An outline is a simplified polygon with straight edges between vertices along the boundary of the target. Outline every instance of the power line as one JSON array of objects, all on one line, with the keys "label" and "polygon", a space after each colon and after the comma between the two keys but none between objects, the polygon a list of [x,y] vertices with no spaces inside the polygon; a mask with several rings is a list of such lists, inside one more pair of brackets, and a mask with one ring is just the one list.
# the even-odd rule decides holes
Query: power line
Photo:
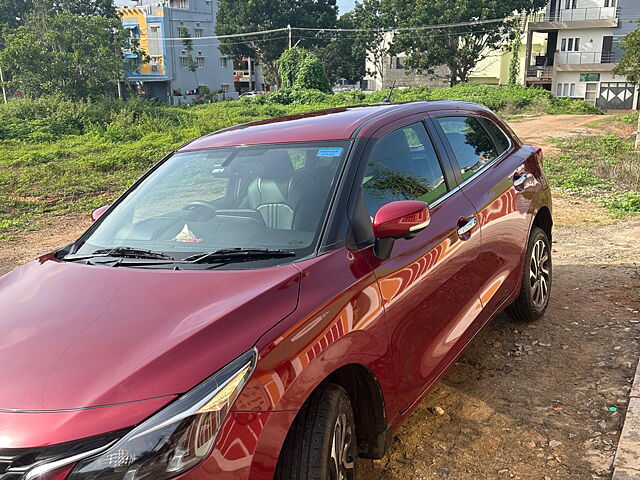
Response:
[{"label": "power line", "polygon": [[[501,23],[510,19],[505,17],[500,19],[482,20],[444,24],[433,25],[418,27],[401,27],[389,29],[379,28],[362,28],[346,29],[322,28],[290,27],[291,30],[301,31],[328,32],[371,32],[390,33],[402,31],[413,31],[428,30],[490,24]],[[197,37],[197,38],[208,40],[215,39],[238,38],[254,36],[289,31],[289,27],[282,27],[284,28],[234,34]],[[184,37],[167,37],[163,40],[172,41],[185,41]]]},{"label": "power line", "polygon": [[[205,47],[216,47],[234,45],[245,44],[248,42],[244,42],[222,43],[208,43],[206,44],[194,43],[193,48]],[[250,40],[249,43],[259,43],[272,41],[285,40],[289,37],[287,36],[280,36],[276,37],[264,39]]]},{"label": "power line", "polygon": [[[492,29],[490,30],[473,30],[461,32],[454,32],[433,34],[431,37],[440,37],[457,36],[471,34],[486,34],[491,33],[496,31]],[[305,36],[296,36],[296,38],[299,38],[315,40],[330,40],[334,39],[355,40],[360,38],[353,36],[335,36],[331,37]]]},{"label": "power line", "polygon": [[[235,34],[223,35],[210,36],[196,37],[202,39],[217,39],[236,38],[259,35],[264,34],[274,33],[287,31],[289,29],[285,28],[274,29],[255,32],[251,32]],[[185,40],[185,37],[167,37],[163,40],[178,40],[182,41]]]},{"label": "power line", "polygon": [[390,29],[381,29],[375,28],[361,29],[363,28],[345,29],[319,28],[314,28],[292,27],[292,30],[305,31],[316,31],[339,32],[360,32],[367,31],[372,32],[391,33],[399,31],[413,31],[460,27],[498,23],[502,23],[510,19],[506,17],[498,19],[482,20],[445,24],[441,24],[417,27],[401,27]]}]

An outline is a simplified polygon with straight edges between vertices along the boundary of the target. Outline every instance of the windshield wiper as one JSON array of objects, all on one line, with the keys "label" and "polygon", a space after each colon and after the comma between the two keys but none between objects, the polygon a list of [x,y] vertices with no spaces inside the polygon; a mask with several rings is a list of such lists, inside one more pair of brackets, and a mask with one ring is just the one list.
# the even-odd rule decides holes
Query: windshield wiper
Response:
[{"label": "windshield wiper", "polygon": [[99,257],[131,258],[136,259],[147,259],[173,261],[176,259],[164,253],[141,249],[126,247],[114,247],[116,248],[103,249],[97,250],[90,254],[82,255],[68,255],[63,258],[71,261],[78,260],[84,260]]},{"label": "windshield wiper", "polygon": [[229,249],[223,249],[201,254],[195,255],[185,258],[182,262],[191,264],[210,263],[215,263],[221,261],[228,262],[237,261],[252,260],[258,258],[277,258],[292,257],[296,255],[294,251],[275,249],[243,248],[233,248]]}]

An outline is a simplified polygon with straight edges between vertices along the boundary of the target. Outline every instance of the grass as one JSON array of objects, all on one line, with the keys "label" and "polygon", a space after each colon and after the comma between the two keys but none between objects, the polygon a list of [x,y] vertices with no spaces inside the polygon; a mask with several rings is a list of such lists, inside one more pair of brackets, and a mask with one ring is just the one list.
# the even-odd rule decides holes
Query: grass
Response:
[{"label": "grass", "polygon": [[[634,137],[625,138],[615,135],[599,135],[597,136],[584,136],[560,139],[556,142],[562,153],[548,157],[545,162],[545,169],[552,185],[567,193],[590,197],[607,208],[615,218],[640,215],[640,152],[634,150]],[[631,119],[637,121],[637,115],[630,115]]]},{"label": "grass", "polygon": [[621,128],[625,129],[631,126],[637,125],[638,121],[638,112],[633,112],[629,113],[618,114],[597,119],[585,125],[590,128]]},{"label": "grass", "polygon": [[[178,146],[202,135],[239,123],[339,106],[382,102],[389,92],[377,92],[367,95],[357,91],[330,95],[308,89],[304,91],[281,91],[265,96],[234,101],[184,107],[175,107],[137,100],[126,101],[108,100],[99,103],[79,102],[74,103],[55,97],[16,100],[0,106],[0,236],[4,238],[14,232],[38,228],[38,219],[73,212],[87,213],[97,207],[110,202],[147,169]],[[570,102],[555,98],[546,90],[517,87],[493,87],[477,85],[460,85],[454,88],[430,90],[421,87],[395,91],[392,101],[438,100],[447,99],[470,101],[483,104],[505,115],[536,113],[599,113],[585,102]],[[620,199],[621,205],[630,203],[627,197]]]}]

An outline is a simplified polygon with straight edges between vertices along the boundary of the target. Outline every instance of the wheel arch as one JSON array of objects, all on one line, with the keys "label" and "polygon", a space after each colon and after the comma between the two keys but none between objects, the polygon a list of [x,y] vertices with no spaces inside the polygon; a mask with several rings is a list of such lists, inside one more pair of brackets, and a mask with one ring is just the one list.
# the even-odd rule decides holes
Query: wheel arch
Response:
[{"label": "wheel arch", "polygon": [[533,220],[532,227],[538,227],[542,229],[547,235],[550,241],[552,240],[552,233],[553,221],[550,209],[546,206],[542,206],[537,212]]},{"label": "wheel arch", "polygon": [[363,458],[378,459],[383,457],[390,443],[391,432],[387,422],[384,396],[377,378],[371,370],[360,364],[348,364],[338,369],[329,375],[324,381],[339,385],[344,388],[348,395],[353,408],[357,435],[359,456]]}]

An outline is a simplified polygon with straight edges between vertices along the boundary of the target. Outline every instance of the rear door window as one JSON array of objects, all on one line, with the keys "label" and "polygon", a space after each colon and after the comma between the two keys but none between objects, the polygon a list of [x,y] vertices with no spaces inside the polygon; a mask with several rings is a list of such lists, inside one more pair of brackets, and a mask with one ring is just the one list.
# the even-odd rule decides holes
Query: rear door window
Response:
[{"label": "rear door window", "polygon": [[417,200],[432,203],[447,192],[444,174],[434,147],[422,123],[416,123],[391,132],[380,139],[369,156],[367,168],[363,182],[363,192],[370,215],[374,216],[378,209],[384,204],[400,200]]},{"label": "rear door window", "polygon": [[441,117],[435,119],[439,124],[444,132],[446,138],[454,153],[462,175],[463,180],[470,177],[500,155],[499,150],[494,143],[491,137],[483,127],[478,119],[474,117],[464,116],[458,117]]},{"label": "rear door window", "polygon": [[491,120],[484,118],[480,118],[479,120],[485,128],[491,135],[495,143],[498,155],[501,155],[508,150],[511,144],[509,139],[502,129]]}]

